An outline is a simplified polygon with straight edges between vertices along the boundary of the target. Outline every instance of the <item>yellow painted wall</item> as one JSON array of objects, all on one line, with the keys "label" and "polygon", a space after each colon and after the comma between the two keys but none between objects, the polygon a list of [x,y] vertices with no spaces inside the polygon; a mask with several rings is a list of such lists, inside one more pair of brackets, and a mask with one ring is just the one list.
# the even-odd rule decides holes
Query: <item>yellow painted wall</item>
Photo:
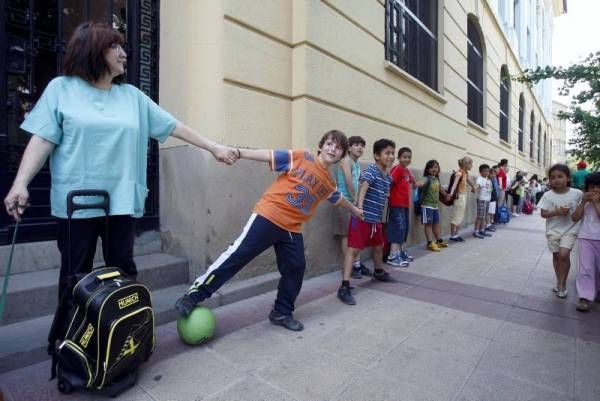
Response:
[{"label": "yellow painted wall", "polygon": [[[520,73],[519,66],[490,8],[484,0],[440,0],[439,55],[439,89],[436,93],[385,61],[384,51],[385,29],[385,2],[377,0],[212,0],[163,2],[161,6],[161,103],[178,117],[215,139],[236,145],[266,147],[314,146],[322,133],[331,128],[344,129],[348,135],[362,134],[369,143],[384,136],[396,141],[398,146],[413,147],[415,168],[431,158],[439,159],[445,171],[455,168],[455,160],[465,154],[473,156],[476,162],[493,163],[506,156],[513,167],[539,173],[543,167],[529,158],[529,122],[532,108],[536,116],[535,137],[537,142],[537,122],[542,121],[542,130],[551,135],[550,121],[546,121],[531,91],[521,83],[511,82],[510,111],[510,143],[500,142],[498,130],[500,67],[506,63],[511,74]],[[469,15],[476,18],[483,33],[486,59],[485,76],[484,127],[478,127],[467,122],[467,38],[467,19]],[[522,91],[525,96],[525,146],[522,154],[516,150],[519,95]],[[166,146],[180,145],[170,140]]]},{"label": "yellow painted wall", "polygon": [[[440,0],[438,91],[434,91],[385,61],[385,0],[170,0],[161,2],[160,67],[160,104],[182,121],[216,141],[241,146],[276,148],[302,147],[314,150],[322,134],[333,128],[364,137],[368,144],[363,163],[372,160],[371,145],[377,139],[386,137],[413,149],[413,169],[420,171],[428,159],[436,158],[447,176],[461,156],[471,155],[476,163],[495,163],[506,157],[513,172],[517,169],[540,174],[543,166],[529,159],[529,121],[532,108],[538,121],[547,135],[548,154],[551,141],[551,116],[544,116],[531,90],[522,84],[511,82],[510,101],[509,143],[499,140],[500,67],[505,64],[512,75],[520,73],[519,63],[485,0]],[[239,232],[255,202],[273,177],[264,166],[246,162],[227,171],[203,152],[192,151],[177,140],[170,139],[161,147],[161,230],[169,232],[167,247],[191,259],[195,271],[201,271],[206,262],[214,259]],[[485,112],[483,128],[467,122],[467,20],[470,16],[478,21],[485,45]],[[336,263],[337,253],[325,251],[334,247],[327,207],[322,207],[314,220],[307,225],[307,256],[325,267]],[[525,97],[525,146],[523,154],[517,151],[518,99],[522,91]],[[270,263],[263,260],[258,272]],[[194,171],[186,171],[186,166],[193,166]]]}]

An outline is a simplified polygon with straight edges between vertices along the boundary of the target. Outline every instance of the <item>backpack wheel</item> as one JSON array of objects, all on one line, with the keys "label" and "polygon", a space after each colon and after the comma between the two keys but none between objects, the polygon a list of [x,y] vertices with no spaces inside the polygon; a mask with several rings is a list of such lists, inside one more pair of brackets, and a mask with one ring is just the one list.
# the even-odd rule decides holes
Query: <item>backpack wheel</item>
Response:
[{"label": "backpack wheel", "polygon": [[70,383],[60,380],[57,383],[57,388],[60,393],[65,394],[70,394],[72,391],[72,387]]}]

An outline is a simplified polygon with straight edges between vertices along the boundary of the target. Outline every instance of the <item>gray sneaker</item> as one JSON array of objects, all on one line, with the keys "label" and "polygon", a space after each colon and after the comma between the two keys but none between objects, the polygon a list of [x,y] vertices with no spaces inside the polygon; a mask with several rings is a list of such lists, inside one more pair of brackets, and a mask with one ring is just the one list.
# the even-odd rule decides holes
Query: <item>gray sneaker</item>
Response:
[{"label": "gray sneaker", "polygon": [[409,262],[405,260],[398,254],[391,258],[389,256],[386,263],[397,267],[402,267],[404,268],[409,267]]}]

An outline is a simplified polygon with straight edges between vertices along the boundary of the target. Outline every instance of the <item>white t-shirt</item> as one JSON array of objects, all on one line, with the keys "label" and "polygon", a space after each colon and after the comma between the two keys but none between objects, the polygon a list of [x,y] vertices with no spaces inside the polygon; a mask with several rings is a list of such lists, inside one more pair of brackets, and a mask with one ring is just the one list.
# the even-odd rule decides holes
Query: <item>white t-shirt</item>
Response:
[{"label": "white t-shirt", "polygon": [[583,194],[582,191],[570,187],[568,192],[562,194],[558,194],[552,190],[545,192],[537,205],[542,209],[550,212],[563,206],[567,206],[571,209],[568,214],[563,216],[557,216],[546,219],[546,236],[553,236],[576,235],[579,229],[580,223],[573,222],[571,216],[577,206],[581,200]]},{"label": "white t-shirt", "polygon": [[579,231],[578,238],[586,239],[591,240],[600,240],[600,218],[595,208],[592,204],[588,202],[584,207],[584,213],[581,224],[581,227]]},{"label": "white t-shirt", "polygon": [[477,191],[477,200],[489,201],[491,200],[492,188],[492,184],[490,179],[479,176],[476,181]]}]

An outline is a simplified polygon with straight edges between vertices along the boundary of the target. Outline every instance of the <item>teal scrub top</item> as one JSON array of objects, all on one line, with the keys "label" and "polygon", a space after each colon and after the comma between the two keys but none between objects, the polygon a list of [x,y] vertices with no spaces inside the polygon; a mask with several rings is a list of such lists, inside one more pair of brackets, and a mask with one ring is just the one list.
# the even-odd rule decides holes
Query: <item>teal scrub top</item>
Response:
[{"label": "teal scrub top", "polygon": [[[23,130],[52,142],[56,145],[50,156],[51,186],[51,212],[54,217],[66,218],[66,196],[71,190],[88,189],[103,189],[110,193],[110,215],[129,215],[140,218],[144,212],[144,206],[148,191],[146,184],[147,150],[149,137],[164,142],[175,128],[176,120],[172,115],[162,109],[140,90],[129,84],[115,84],[108,90],[98,89],[79,77],[57,77],[50,82],[40,98],[21,126]],[[99,210],[80,210],[75,213],[74,218],[88,218],[102,216],[103,212]],[[94,199],[77,199],[80,203],[96,201]]]}]

